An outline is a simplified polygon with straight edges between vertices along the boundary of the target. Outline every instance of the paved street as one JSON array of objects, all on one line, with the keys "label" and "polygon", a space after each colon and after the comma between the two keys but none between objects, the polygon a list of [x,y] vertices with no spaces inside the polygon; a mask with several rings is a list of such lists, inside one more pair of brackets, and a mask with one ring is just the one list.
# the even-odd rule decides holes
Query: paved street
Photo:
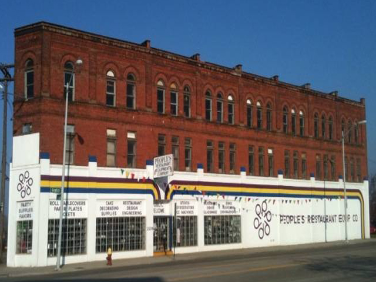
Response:
[{"label": "paved street", "polygon": [[162,263],[140,264],[131,266],[123,265],[119,266],[116,261],[113,267],[92,268],[84,263],[81,270],[66,273],[62,272],[50,274],[36,274],[28,276],[8,277],[0,281],[109,281],[163,282],[194,281],[216,282],[229,281],[235,282],[248,281],[290,281],[318,282],[323,281],[355,281],[359,282],[366,281],[376,281],[376,239],[365,242],[344,244],[346,243],[309,245],[309,247],[295,246],[271,249],[270,248],[255,252],[249,251],[213,252],[211,257],[197,255],[197,257],[192,256],[188,259],[182,259],[185,255],[178,256],[174,261],[172,257]]}]

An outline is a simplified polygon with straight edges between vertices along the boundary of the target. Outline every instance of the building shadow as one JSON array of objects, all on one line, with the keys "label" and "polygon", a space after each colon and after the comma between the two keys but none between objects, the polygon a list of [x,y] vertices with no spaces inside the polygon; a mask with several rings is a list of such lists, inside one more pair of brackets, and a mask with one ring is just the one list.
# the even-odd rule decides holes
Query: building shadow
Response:
[{"label": "building shadow", "polygon": [[[103,281],[122,282],[165,282],[165,280],[159,277],[143,277],[141,278],[117,278],[113,279],[109,278],[102,278],[98,279],[88,278],[81,279],[77,278],[63,279],[53,279],[53,278],[45,280],[44,278],[42,281],[65,282],[70,281],[90,282],[91,281]],[[40,279],[30,280],[26,280],[32,282],[37,281],[41,281]]]}]

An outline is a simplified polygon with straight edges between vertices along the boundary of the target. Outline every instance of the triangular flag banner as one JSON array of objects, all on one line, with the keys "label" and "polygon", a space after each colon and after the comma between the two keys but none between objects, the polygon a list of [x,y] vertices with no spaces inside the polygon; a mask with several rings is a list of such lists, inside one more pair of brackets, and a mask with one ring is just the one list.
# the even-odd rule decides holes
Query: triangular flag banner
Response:
[{"label": "triangular flag banner", "polygon": [[145,182],[146,180],[144,175],[142,178],[142,182]]},{"label": "triangular flag banner", "polygon": [[126,170],[126,178],[128,178],[129,174],[128,170],[127,172]]},{"label": "triangular flag banner", "polygon": [[236,201],[238,197],[235,197],[234,201],[235,200]]},{"label": "triangular flag banner", "polygon": [[132,180],[133,178],[134,180],[135,175],[133,172],[131,175]]},{"label": "triangular flag banner", "polygon": [[222,195],[223,199],[225,199],[225,195],[223,193]]},{"label": "triangular flag banner", "polygon": [[124,172],[124,169],[121,169],[121,173],[123,176]]},{"label": "triangular flag banner", "polygon": [[273,206],[274,205],[276,200],[274,198],[273,202]]},{"label": "triangular flag banner", "polygon": [[239,199],[239,203],[242,199],[242,198],[241,196]]},{"label": "triangular flag banner", "polygon": [[248,198],[248,203],[251,199],[252,198]]},{"label": "triangular flag banner", "polygon": [[202,195],[205,196],[206,192],[207,191],[202,191]]}]

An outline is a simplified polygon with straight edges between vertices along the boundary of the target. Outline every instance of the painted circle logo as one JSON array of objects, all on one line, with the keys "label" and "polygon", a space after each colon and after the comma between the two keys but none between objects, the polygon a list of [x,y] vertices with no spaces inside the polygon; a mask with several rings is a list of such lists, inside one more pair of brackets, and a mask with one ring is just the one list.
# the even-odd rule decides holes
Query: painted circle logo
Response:
[{"label": "painted circle logo", "polygon": [[33,178],[30,177],[29,171],[25,171],[25,173],[19,175],[19,182],[17,186],[17,190],[19,191],[22,198],[25,198],[26,195],[30,195],[31,193],[31,188],[33,184]]},{"label": "painted circle logo", "polygon": [[263,239],[265,235],[269,237],[270,231],[270,227],[269,223],[271,220],[271,213],[268,209],[266,200],[264,200],[261,204],[257,204],[255,208],[256,218],[255,216],[254,223],[254,228],[258,231],[258,235],[260,239]]}]

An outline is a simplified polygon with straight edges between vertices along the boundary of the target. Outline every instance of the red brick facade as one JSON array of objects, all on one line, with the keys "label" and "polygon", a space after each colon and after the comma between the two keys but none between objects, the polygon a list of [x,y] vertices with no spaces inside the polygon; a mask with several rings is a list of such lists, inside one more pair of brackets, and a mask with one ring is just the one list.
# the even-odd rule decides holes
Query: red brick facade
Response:
[{"label": "red brick facade", "polygon": [[[324,174],[324,154],[336,162],[333,176],[329,164],[329,178],[337,179],[338,175],[342,175],[341,130],[342,119],[347,126],[365,119],[365,103],[363,99],[359,102],[348,100],[340,97],[335,93],[324,93],[313,90],[308,86],[297,86],[279,81],[278,77],[268,78],[246,73],[239,66],[229,68],[201,61],[199,56],[185,57],[150,47],[150,42],[136,44],[46,23],[39,23],[16,29],[15,34],[15,76],[14,135],[20,135],[24,124],[31,123],[33,132],[41,132],[41,151],[50,153],[51,163],[62,163],[64,108],[64,66],[67,61],[75,62],[79,57],[84,63],[75,73],[75,99],[69,106],[69,124],[75,125],[74,152],[74,165],[88,165],[88,155],[96,155],[99,166],[106,166],[107,129],[116,129],[116,167],[127,167],[127,132],[136,132],[136,167],[144,168],[146,160],[151,159],[158,154],[158,134],[166,134],[166,153],[172,153],[172,136],[179,137],[179,170],[185,170],[184,157],[184,138],[192,138],[192,170],[195,171],[198,163],[202,163],[206,172],[207,164],[207,141],[213,141],[213,172],[218,173],[218,146],[220,141],[225,143],[225,172],[230,173],[229,145],[233,142],[236,146],[235,161],[235,173],[239,173],[241,167],[245,167],[248,173],[249,155],[249,145],[254,147],[254,174],[259,176],[259,148],[264,147],[264,175],[268,176],[268,149],[273,149],[273,177],[279,169],[285,171],[285,151],[289,150],[290,177],[294,177],[293,152],[298,152],[298,178],[302,178],[301,155],[306,154],[307,163],[306,178],[312,173],[317,174],[316,156],[320,155],[321,180]],[[355,131],[353,127],[351,144],[346,143],[346,155],[349,159],[348,180],[358,181],[367,175],[366,131],[364,125],[359,125],[358,143],[355,142]],[[114,107],[106,106],[106,74],[110,69],[115,75],[116,103]],[[135,78],[136,108],[126,109],[126,94],[127,76],[131,73]],[[28,59],[33,60],[33,97],[25,100],[25,65]],[[165,114],[157,113],[157,83],[163,80],[165,93]],[[170,86],[173,82],[177,86],[178,98],[178,115],[173,117],[170,112]],[[191,106],[191,117],[184,117],[183,106],[184,86],[189,87]],[[205,119],[205,94],[208,90],[211,94],[212,106],[212,122]],[[223,97],[223,122],[216,122],[217,106],[217,95],[220,91]],[[228,124],[228,95],[234,98],[234,124]],[[252,127],[247,126],[247,99],[252,102]],[[262,129],[257,128],[257,102],[262,106]],[[283,107],[287,108],[288,132],[284,134],[283,119]],[[267,104],[271,106],[271,129],[267,129]],[[300,111],[304,116],[304,135],[300,137]],[[296,134],[292,133],[292,109],[296,114]],[[315,136],[314,114],[318,115],[318,137]],[[332,140],[329,139],[329,118],[333,120]],[[325,117],[325,137],[322,136],[322,117]],[[355,177],[351,178],[351,170],[355,172]],[[349,161],[354,164],[352,170]]]}]

